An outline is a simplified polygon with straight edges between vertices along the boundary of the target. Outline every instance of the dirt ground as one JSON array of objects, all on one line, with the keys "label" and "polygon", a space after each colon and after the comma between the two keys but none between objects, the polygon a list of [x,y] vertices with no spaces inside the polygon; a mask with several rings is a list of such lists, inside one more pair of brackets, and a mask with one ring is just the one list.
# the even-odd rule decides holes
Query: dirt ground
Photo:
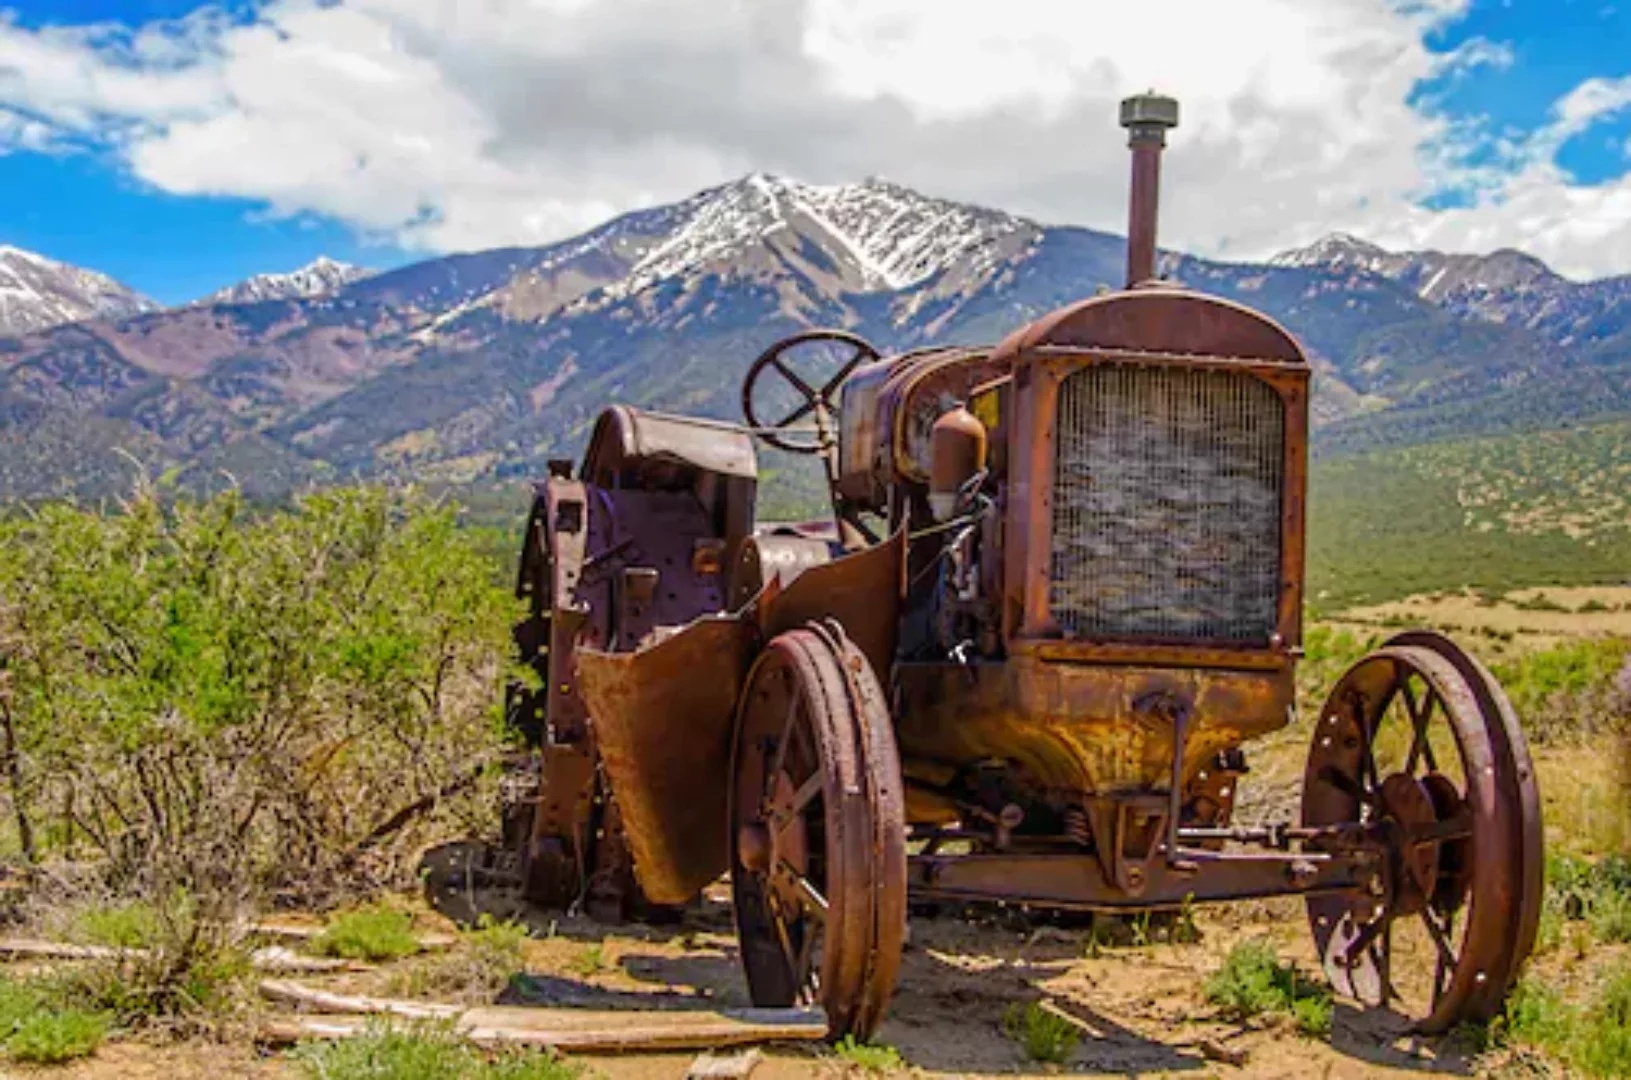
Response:
[{"label": "dirt ground", "polygon": [[[1480,1064],[1452,1041],[1415,1040],[1395,1014],[1362,1012],[1339,1001],[1330,1041],[1302,1038],[1287,1024],[1234,1025],[1218,1018],[1199,988],[1235,942],[1264,937],[1311,972],[1314,961],[1300,904],[1278,900],[1200,913],[1199,943],[1090,946],[1090,931],[1029,924],[1016,913],[914,920],[897,995],[877,1040],[896,1047],[911,1073],[929,1076],[1039,1075],[1309,1077],[1401,1076],[1427,1071],[1471,1076]],[[590,994],[628,1007],[661,993],[664,1008],[686,1008],[675,993],[710,1007],[750,1005],[738,965],[727,906],[716,898],[707,900],[678,926],[604,928],[584,920],[533,915],[542,937],[527,943],[524,995]],[[294,1077],[297,1071],[271,1051],[196,1042],[169,1046],[122,1042],[107,1045],[91,1060],[56,1069],[13,1069],[2,1075],[58,1077],[75,1080]],[[1077,1020],[1083,1037],[1068,1064],[1059,1067],[1034,1065],[1002,1031],[1002,1017],[1013,1002],[1045,1001]],[[819,1045],[767,1046],[754,1080],[861,1074]],[[650,1080],[685,1076],[694,1053],[580,1057],[592,1072],[612,1080]],[[392,964],[377,970],[307,979],[330,989],[380,994],[393,992]],[[595,949],[595,971],[585,972],[584,956]]]}]

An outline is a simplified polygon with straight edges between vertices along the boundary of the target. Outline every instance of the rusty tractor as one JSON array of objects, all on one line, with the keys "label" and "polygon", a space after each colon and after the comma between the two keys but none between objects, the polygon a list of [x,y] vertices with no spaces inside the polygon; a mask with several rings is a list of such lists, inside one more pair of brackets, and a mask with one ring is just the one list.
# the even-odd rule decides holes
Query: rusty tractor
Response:
[{"label": "rusty tractor", "polygon": [[[535,490],[517,585],[531,612],[514,634],[540,685],[514,688],[509,714],[534,747],[505,816],[510,863],[531,899],[608,919],[664,917],[728,873],[744,969],[755,1003],[822,1005],[834,1036],[871,1033],[889,1006],[910,904],[1001,902],[1059,911],[1122,912],[1285,895],[1303,896],[1317,950],[1336,990],[1367,1006],[1395,1008],[1427,1034],[1495,1015],[1533,945],[1541,906],[1542,836],[1536,779],[1516,715],[1487,668],[1441,634],[1401,632],[1351,667],[1314,718],[1297,820],[1255,826],[1232,821],[1246,742],[1291,722],[1302,628],[1310,364],[1296,339],[1263,314],[1155,279],[1158,165],[1177,102],[1149,94],[1122,103],[1133,158],[1127,285],[1041,316],[993,347],[934,347],[887,357],[848,332],[813,330],[774,344],[748,369],[742,426],[612,406],[599,417],[580,467],[557,461]],[[756,521],[756,440],[821,461],[831,494],[831,520],[792,526]]]}]

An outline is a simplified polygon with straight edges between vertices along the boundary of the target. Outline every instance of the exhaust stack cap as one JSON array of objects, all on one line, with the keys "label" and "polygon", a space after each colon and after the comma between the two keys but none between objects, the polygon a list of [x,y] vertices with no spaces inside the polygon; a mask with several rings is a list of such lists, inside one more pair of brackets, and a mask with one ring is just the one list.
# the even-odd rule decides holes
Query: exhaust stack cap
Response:
[{"label": "exhaust stack cap", "polygon": [[1129,129],[1133,137],[1146,136],[1164,140],[1165,130],[1179,126],[1179,107],[1176,99],[1152,92],[1122,99],[1120,110],[1120,125]]}]

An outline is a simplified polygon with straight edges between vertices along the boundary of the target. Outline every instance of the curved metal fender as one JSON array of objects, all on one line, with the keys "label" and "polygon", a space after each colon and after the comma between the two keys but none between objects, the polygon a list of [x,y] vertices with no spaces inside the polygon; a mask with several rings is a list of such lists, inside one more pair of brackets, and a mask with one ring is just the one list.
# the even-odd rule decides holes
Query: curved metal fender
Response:
[{"label": "curved metal fender", "polygon": [[835,618],[885,679],[892,659],[904,572],[905,534],[899,531],[883,544],[804,571],[784,589],[776,580],[735,614],[702,617],[655,643],[633,652],[603,652],[580,646],[576,651],[578,686],[589,711],[603,765],[621,813],[640,886],[652,903],[681,905],[728,867],[727,804],[731,746],[743,680],[761,645],[782,630],[818,618]]}]

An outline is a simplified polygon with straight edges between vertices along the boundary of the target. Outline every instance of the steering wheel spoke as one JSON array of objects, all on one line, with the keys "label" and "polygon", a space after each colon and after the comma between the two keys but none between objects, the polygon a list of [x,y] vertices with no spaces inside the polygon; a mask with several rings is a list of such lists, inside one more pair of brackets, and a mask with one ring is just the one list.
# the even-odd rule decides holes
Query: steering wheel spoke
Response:
[{"label": "steering wheel spoke", "polygon": [[[825,452],[832,444],[832,433],[829,429],[837,394],[846,379],[862,363],[877,359],[880,354],[872,345],[858,335],[838,330],[812,330],[793,335],[773,345],[752,364],[745,378],[742,390],[743,415],[748,426],[769,445],[792,453],[813,454]],[[766,374],[773,374],[783,389],[800,399],[800,404],[774,423],[763,423],[755,399]],[[847,352],[834,371],[825,377],[812,377],[811,370],[799,371],[792,355],[801,347],[820,343],[835,345]],[[816,419],[815,432],[809,436],[793,436],[792,425],[813,414]]]}]

